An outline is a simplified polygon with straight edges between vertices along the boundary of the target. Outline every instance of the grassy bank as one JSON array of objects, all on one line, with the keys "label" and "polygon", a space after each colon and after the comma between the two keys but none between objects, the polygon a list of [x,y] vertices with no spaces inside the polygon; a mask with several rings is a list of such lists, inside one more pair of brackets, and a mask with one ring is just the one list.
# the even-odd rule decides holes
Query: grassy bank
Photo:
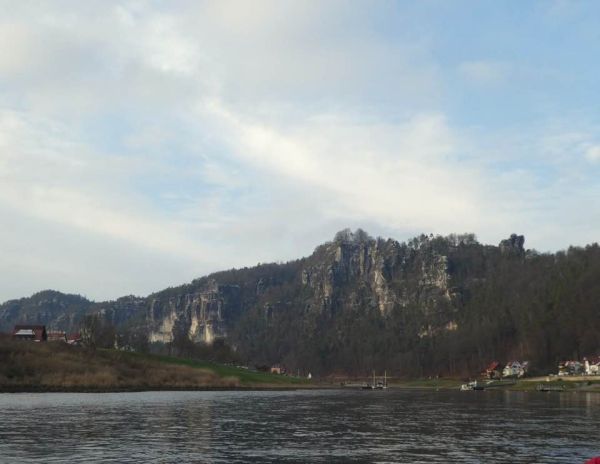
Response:
[{"label": "grassy bank", "polygon": [[131,353],[123,353],[132,359],[144,360],[157,363],[191,368],[208,370],[223,378],[236,378],[239,382],[239,386],[272,386],[276,387],[295,386],[307,386],[311,384],[305,379],[296,377],[259,372],[242,368],[204,361],[166,356],[147,354]]},{"label": "grassy bank", "polygon": [[85,348],[69,346],[63,343],[38,343],[6,339],[0,341],[0,391],[115,391],[260,388],[290,388],[307,385],[306,380],[296,378],[256,372],[234,367],[165,356],[148,355],[112,350],[90,350]]}]

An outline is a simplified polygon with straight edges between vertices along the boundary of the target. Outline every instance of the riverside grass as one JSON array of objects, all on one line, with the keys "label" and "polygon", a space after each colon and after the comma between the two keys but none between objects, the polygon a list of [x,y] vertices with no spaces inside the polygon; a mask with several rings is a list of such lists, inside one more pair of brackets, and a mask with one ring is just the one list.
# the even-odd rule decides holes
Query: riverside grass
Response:
[{"label": "riverside grass", "polygon": [[104,349],[92,350],[86,348],[69,346],[63,343],[40,343],[3,339],[0,343],[0,391],[70,391],[117,391],[227,389],[248,388],[290,388],[307,384],[306,380],[272,374],[255,372],[236,367],[166,356],[151,355]]},{"label": "riverside grass", "polygon": [[303,378],[280,375],[254,371],[238,367],[220,364],[211,362],[168,356],[135,353],[131,352],[126,355],[134,357],[175,365],[186,366],[194,368],[211,370],[223,378],[236,377],[240,382],[240,386],[307,386],[311,383]]}]

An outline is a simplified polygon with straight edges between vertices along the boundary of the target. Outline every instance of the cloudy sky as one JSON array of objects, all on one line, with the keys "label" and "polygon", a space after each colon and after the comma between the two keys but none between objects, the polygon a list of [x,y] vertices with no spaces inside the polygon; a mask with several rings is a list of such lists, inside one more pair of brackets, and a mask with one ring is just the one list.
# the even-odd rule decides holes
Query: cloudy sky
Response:
[{"label": "cloudy sky", "polygon": [[526,235],[526,246],[545,252],[600,240],[600,6],[598,2],[398,1],[222,1],[90,1],[0,2],[0,301],[51,288],[104,300],[126,294],[143,295],[217,270],[305,256],[339,229],[361,227],[373,234],[404,240],[420,233],[474,232],[482,242],[494,243],[514,232]]}]

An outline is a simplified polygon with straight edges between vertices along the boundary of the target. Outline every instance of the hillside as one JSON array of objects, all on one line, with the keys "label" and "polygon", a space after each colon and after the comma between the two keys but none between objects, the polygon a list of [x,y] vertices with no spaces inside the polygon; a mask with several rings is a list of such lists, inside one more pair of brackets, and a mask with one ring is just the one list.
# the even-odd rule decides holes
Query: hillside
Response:
[{"label": "hillside", "polygon": [[536,369],[553,368],[559,359],[596,354],[600,348],[597,335],[600,330],[600,248],[595,244],[552,254],[541,254],[524,248],[524,237],[513,235],[496,246],[480,244],[472,234],[442,236],[422,235],[405,243],[371,237],[362,230],[354,231],[340,231],[333,240],[317,247],[310,256],[283,264],[267,264],[212,274],[180,287],[166,289],[143,298],[128,296],[112,302],[93,303],[79,297],[50,291],[0,305],[0,330],[9,330],[16,322],[34,322],[65,330],[77,329],[86,313],[96,313],[119,334],[126,334],[121,342],[133,346],[140,337],[152,345],[169,344],[184,355],[192,342],[209,344],[223,338],[245,362],[264,365],[280,363],[295,371],[320,375],[339,373],[362,375],[374,369],[386,370],[396,376],[463,375],[478,371],[492,359],[527,358]]},{"label": "hillside", "polygon": [[305,385],[306,381],[292,377],[250,371],[235,367],[171,357],[147,355],[114,350],[91,350],[55,342],[47,343],[34,343],[11,340],[5,337],[0,339],[0,391],[98,391],[188,389],[253,388],[291,387]]}]

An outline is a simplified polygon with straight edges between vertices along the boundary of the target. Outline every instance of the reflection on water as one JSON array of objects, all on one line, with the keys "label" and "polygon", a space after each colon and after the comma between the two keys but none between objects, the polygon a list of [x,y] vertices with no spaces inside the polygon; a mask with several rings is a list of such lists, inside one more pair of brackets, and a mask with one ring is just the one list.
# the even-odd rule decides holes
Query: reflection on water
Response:
[{"label": "reflection on water", "polygon": [[581,463],[588,457],[600,454],[600,394],[481,392],[434,392],[389,390],[382,391],[216,392],[158,392],[111,394],[0,394],[0,462],[215,462],[358,462],[445,463]]}]

